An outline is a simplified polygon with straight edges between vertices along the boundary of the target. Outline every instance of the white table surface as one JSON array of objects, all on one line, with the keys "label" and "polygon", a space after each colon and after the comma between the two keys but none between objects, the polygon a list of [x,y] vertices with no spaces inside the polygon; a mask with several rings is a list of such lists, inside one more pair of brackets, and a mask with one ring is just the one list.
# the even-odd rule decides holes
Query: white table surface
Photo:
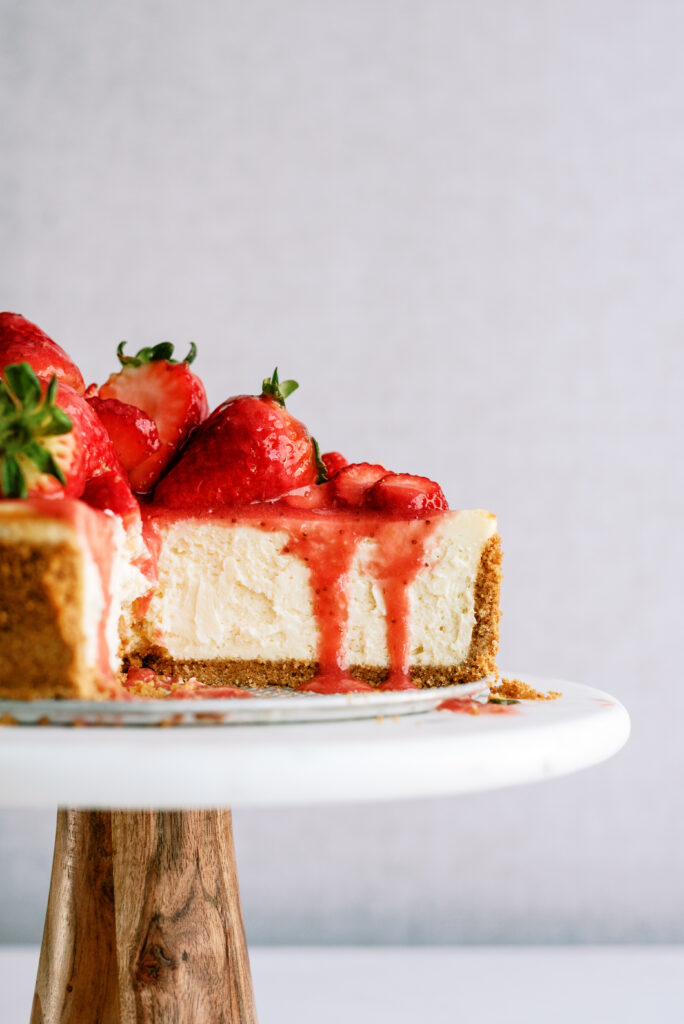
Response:
[{"label": "white table surface", "polygon": [[[250,953],[260,1024],[436,1024],[452,1024],[456,1021],[496,1024],[680,1024],[684,1018],[684,947],[430,948],[346,948],[315,949],[297,948],[253,948]],[[4,1024],[28,1024],[39,948],[0,947],[0,1021]]]},{"label": "white table surface", "polygon": [[525,702],[502,709],[507,713],[474,715],[442,711],[359,720],[278,724],[157,727],[106,726],[75,728],[47,726],[10,726],[0,729],[0,805],[19,807],[63,806],[97,808],[168,808],[279,805],[421,797],[474,791],[549,778],[588,767],[613,755],[627,740],[630,726],[628,713],[616,699],[601,691],[572,682],[526,677],[537,689],[563,691],[559,700]]}]

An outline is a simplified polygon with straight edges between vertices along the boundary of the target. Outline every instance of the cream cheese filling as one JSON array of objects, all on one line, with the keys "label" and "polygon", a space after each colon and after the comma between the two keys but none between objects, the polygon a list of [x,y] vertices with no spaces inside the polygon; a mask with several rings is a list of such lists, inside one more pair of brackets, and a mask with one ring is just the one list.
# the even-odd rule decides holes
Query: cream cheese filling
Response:
[{"label": "cream cheese filling", "polygon": [[[174,660],[317,660],[318,629],[313,611],[309,571],[298,555],[283,552],[289,538],[285,531],[270,532],[248,525],[185,520],[160,526],[159,582],[146,619],[150,642],[159,643]],[[497,529],[494,515],[478,509],[444,514],[431,539],[428,567],[420,572],[409,586],[411,661],[412,665],[456,665],[467,657],[475,619],[475,586],[483,547]],[[374,555],[375,542],[367,537],[359,542],[348,579],[349,610],[346,646],[350,663],[381,667],[387,664],[385,612],[382,590],[367,568]]]}]

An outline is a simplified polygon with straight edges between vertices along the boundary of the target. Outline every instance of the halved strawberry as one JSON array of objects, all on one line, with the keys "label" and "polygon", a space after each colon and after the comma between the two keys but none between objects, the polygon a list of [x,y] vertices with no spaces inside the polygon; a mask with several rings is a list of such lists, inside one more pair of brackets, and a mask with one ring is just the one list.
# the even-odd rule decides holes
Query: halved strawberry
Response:
[{"label": "halved strawberry", "polygon": [[5,380],[0,379],[0,493],[5,497],[56,496],[78,497],[82,493],[86,477],[86,451],[81,434],[73,429],[73,419],[57,404],[58,380],[54,374],[48,383],[41,381],[28,362],[4,366]]},{"label": "halved strawberry", "polygon": [[102,399],[98,397],[91,397],[86,400],[97,414],[105,427],[134,490],[141,492],[150,490],[154,482],[150,457],[159,451],[161,444],[156,423],[141,408],[113,399]]},{"label": "halved strawberry", "polygon": [[348,465],[348,460],[339,452],[333,451],[322,454],[320,459],[325,469],[328,480],[341,469]]},{"label": "halved strawberry", "polygon": [[331,479],[331,483],[335,497],[341,504],[352,507],[360,507],[364,504],[366,493],[378,480],[387,475],[388,471],[382,465],[365,463],[366,462],[347,465],[338,471]]},{"label": "halved strawberry", "polygon": [[59,345],[54,342],[36,325],[27,320],[21,315],[9,312],[0,312],[0,374],[8,364],[29,363],[38,377],[48,380],[55,374],[59,381],[69,385],[81,395],[84,390],[84,381],[78,368]]},{"label": "halved strawberry", "polygon": [[321,484],[313,483],[286,493],[278,502],[293,508],[312,510],[313,509],[332,508],[334,496],[331,489],[331,482]]},{"label": "halved strawberry", "polygon": [[90,403],[65,384],[59,386],[57,398],[59,404],[68,414],[74,425],[74,433],[81,439],[85,452],[85,484],[82,499],[95,508],[112,511],[122,516],[126,527],[134,527],[140,523],[140,507],[132,492],[128,478],[105,427]]},{"label": "halved strawberry", "polygon": [[126,343],[122,342],[116,351],[123,368],[111,376],[99,390],[99,399],[115,400],[142,410],[156,424],[160,444],[158,448],[143,457],[130,471],[132,485],[139,491],[151,491],[171,461],[181,449],[193,431],[208,415],[208,405],[203,383],[189,368],[196,355],[196,345],[191,344],[189,355],[180,363],[173,359],[173,345],[167,342],[141,349],[136,356],[125,356],[123,350]]},{"label": "halved strawberry", "polygon": [[127,477],[122,467],[106,470],[91,478],[87,482],[81,499],[93,508],[111,511],[125,519],[125,523],[136,522],[140,519],[140,507],[132,491]]},{"label": "halved strawberry", "polygon": [[264,379],[260,396],[237,396],[221,404],[194,434],[178,462],[159,483],[155,493],[155,500],[168,506],[190,508],[240,504],[271,500],[315,482],[319,473],[314,442],[306,427],[285,409],[285,399],[299,385],[294,381],[279,381],[277,368],[272,377]]},{"label": "halved strawberry", "polygon": [[448,510],[448,503],[439,485],[428,478],[406,474],[387,474],[374,483],[368,492],[366,498],[367,505],[372,508],[399,514],[419,515],[433,511]]}]

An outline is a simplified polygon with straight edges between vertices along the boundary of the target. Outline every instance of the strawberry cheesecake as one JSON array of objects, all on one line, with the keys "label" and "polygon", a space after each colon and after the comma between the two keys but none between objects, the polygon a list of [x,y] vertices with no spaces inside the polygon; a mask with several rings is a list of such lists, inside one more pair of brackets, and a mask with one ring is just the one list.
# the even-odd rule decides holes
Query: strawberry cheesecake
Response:
[{"label": "strawberry cheesecake", "polygon": [[478,680],[496,671],[501,551],[495,516],[483,510],[450,510],[441,488],[431,480],[368,463],[350,463],[336,451],[321,455],[316,441],[285,405],[297,382],[266,378],[259,394],[231,397],[210,414],[203,384],[191,367],[196,346],[179,362],[167,342],[128,355],[118,346],[120,369],[103,384],[86,388],[79,370],[56,343],[20,315],[0,313],[0,698],[31,699],[41,697],[130,698],[132,679],[191,677],[206,687],[280,685],[322,693],[435,686]]}]

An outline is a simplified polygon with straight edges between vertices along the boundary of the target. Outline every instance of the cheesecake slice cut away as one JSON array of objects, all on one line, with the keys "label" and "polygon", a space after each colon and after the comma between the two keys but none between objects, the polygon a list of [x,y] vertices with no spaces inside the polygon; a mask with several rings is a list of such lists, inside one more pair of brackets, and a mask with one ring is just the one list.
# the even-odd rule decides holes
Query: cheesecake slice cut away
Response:
[{"label": "cheesecake slice cut away", "polygon": [[120,694],[121,649],[130,636],[134,602],[150,587],[135,563],[135,552],[118,516],[95,510],[79,500],[36,499],[0,502],[0,695],[4,699],[74,698],[101,699]]}]

